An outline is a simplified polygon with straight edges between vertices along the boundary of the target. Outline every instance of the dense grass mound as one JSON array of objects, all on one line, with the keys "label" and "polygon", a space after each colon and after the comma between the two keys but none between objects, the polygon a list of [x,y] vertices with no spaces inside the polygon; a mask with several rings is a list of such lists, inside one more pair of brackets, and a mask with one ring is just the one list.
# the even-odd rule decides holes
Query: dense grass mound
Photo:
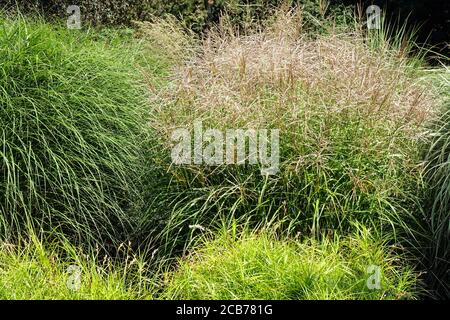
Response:
[{"label": "dense grass mound", "polygon": [[449,94],[450,84],[450,70],[447,68],[445,73],[442,74],[442,88],[446,99],[444,103],[443,114],[434,124],[434,132],[427,155],[428,164],[426,177],[430,187],[430,193],[426,204],[427,214],[427,223],[429,230],[429,236],[425,251],[426,265],[429,271],[428,274],[431,289],[433,289],[435,294],[448,298],[450,297],[450,98]]},{"label": "dense grass mound", "polygon": [[[277,240],[265,233],[257,235],[248,235],[235,238],[225,235],[214,240],[205,242],[203,246],[179,261],[179,270],[169,277],[169,282],[162,296],[172,299],[378,299],[390,299],[413,298],[416,294],[414,287],[417,277],[408,269],[398,265],[395,256],[390,255],[386,247],[370,238],[366,232],[353,239],[341,240],[337,239],[320,242],[309,241],[302,243],[289,241]],[[369,278],[374,272],[369,266],[378,266],[380,273],[380,285],[378,289],[370,285],[373,281]]]},{"label": "dense grass mound", "polygon": [[[142,276],[142,271],[145,265],[140,258],[132,254],[124,254],[125,258],[122,262],[112,261],[110,257],[100,255],[94,251],[80,251],[66,242],[58,244],[40,240],[34,236],[30,236],[28,241],[16,245],[4,243],[0,244],[0,299],[25,300],[58,299],[106,299],[110,300],[117,299],[134,299],[151,298],[153,294],[153,285],[151,280]],[[123,246],[121,251],[128,252]]]},{"label": "dense grass mound", "polygon": [[[402,236],[414,238],[416,233],[424,232],[421,225],[422,171],[419,146],[426,132],[424,124],[434,114],[434,100],[429,88],[423,85],[416,60],[406,58],[405,46],[391,46],[382,33],[368,36],[362,32],[340,33],[330,30],[328,34],[312,38],[302,32],[300,12],[281,13],[263,32],[238,35],[225,25],[212,32],[190,59],[173,73],[173,80],[153,103],[154,117],[152,124],[161,139],[161,149],[154,159],[169,184],[158,188],[161,197],[149,211],[145,229],[155,226],[155,216],[163,226],[164,242],[170,250],[175,245],[185,246],[187,237],[198,232],[189,225],[199,225],[207,228],[222,219],[229,220],[236,218],[260,225],[282,220],[291,231],[315,237],[330,233],[350,234],[356,221],[382,233],[390,233],[392,241]],[[217,129],[223,132],[228,129],[280,129],[280,159],[279,172],[273,176],[262,177],[259,165],[227,165],[225,159],[218,165],[174,165],[170,160],[171,148],[178,142],[170,139],[175,128],[186,128],[193,134],[193,125],[202,120],[203,130]]]},{"label": "dense grass mound", "polygon": [[1,238],[11,238],[23,233],[26,225],[32,225],[37,230],[62,232],[74,240],[106,240],[113,241],[127,239],[135,209],[138,204],[136,186],[138,182],[139,148],[145,93],[138,84],[136,70],[133,66],[135,46],[108,45],[107,41],[95,41],[85,33],[49,25],[44,22],[0,17],[0,234]]}]

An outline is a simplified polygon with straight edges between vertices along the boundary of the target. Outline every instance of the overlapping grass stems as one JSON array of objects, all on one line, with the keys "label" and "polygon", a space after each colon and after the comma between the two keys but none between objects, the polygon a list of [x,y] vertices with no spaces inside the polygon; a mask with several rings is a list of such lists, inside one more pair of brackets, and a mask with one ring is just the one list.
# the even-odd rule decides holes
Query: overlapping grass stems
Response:
[{"label": "overlapping grass stems", "polygon": [[429,193],[426,203],[426,212],[428,232],[429,237],[426,242],[425,259],[425,265],[428,271],[427,275],[431,288],[437,296],[450,298],[450,180],[450,98],[449,94],[450,84],[450,69],[447,67],[445,72],[441,74],[438,80],[441,85],[442,93],[446,98],[443,105],[441,117],[432,123],[433,135],[430,140],[429,146],[426,153],[427,165],[426,180],[429,185]]},{"label": "overlapping grass stems", "polygon": [[117,248],[122,258],[120,260],[111,258],[92,248],[81,252],[79,247],[71,245],[69,241],[62,241],[58,239],[54,241],[43,240],[32,232],[15,244],[5,243],[0,243],[0,299],[40,300],[45,299],[95,299],[110,300],[145,299],[152,298],[156,287],[154,278],[145,276],[147,268],[146,263],[128,247],[124,245]]},{"label": "overlapping grass stems", "polygon": [[[232,230],[224,229],[211,240],[208,234],[200,248],[179,260],[179,268],[168,279],[167,287],[162,294],[164,298],[175,299],[298,299],[302,300],[335,299],[414,299],[418,293],[416,286],[417,276],[410,267],[398,263],[400,256],[389,251],[382,241],[372,238],[367,229],[362,228],[352,237],[340,240],[339,236],[318,242],[312,239],[301,241],[292,237],[281,239],[268,230],[256,233],[248,230],[235,234]],[[378,266],[381,277],[378,291],[369,285],[378,286],[375,282],[368,281],[367,268]]]},{"label": "overlapping grass stems", "polygon": [[[211,32],[203,42],[202,49],[178,69],[168,89],[153,100],[155,120],[152,125],[163,141],[162,153],[156,162],[171,175],[171,181],[159,195],[164,206],[151,207],[142,229],[154,228],[158,220],[162,227],[161,245],[169,252],[189,247],[190,239],[204,228],[212,228],[224,219],[231,224],[235,220],[249,223],[255,227],[283,221],[287,233],[319,238],[334,233],[351,234],[355,223],[362,223],[381,236],[389,234],[392,241],[406,244],[425,232],[421,203],[423,199],[422,170],[419,147],[426,131],[423,125],[433,114],[434,100],[427,87],[420,83],[421,73],[416,67],[419,61],[407,59],[406,46],[389,46],[389,41],[370,41],[371,37],[383,37],[382,33],[368,36],[354,30],[350,33],[336,33],[336,28],[330,29],[327,35],[312,39],[301,31],[301,10],[278,13],[278,18],[262,32],[239,36],[226,24]],[[280,171],[276,176],[262,177],[258,166],[245,165],[191,166],[170,164],[171,131],[179,127],[192,127],[195,120],[202,120],[204,128],[228,129],[233,128],[280,128]]]},{"label": "overlapping grass stems", "polygon": [[90,34],[20,17],[10,18],[2,16],[0,20],[0,158],[0,235],[2,239],[11,240],[23,234],[28,226],[48,233],[61,232],[77,243],[88,243],[112,244],[127,240],[134,229],[134,222],[139,206],[139,170],[142,165],[139,143],[142,139],[145,114],[146,90],[139,84],[135,66],[136,46],[95,40]]},{"label": "overlapping grass stems", "polygon": [[[428,155],[428,168],[421,157],[421,146],[430,141],[428,121],[435,119],[437,101],[421,68],[421,57],[407,57],[411,42],[403,35],[387,39],[388,28],[367,35],[361,28],[320,22],[321,34],[310,35],[302,30],[302,10],[280,11],[264,27],[237,32],[226,18],[202,40],[183,30],[173,19],[139,24],[138,40],[130,41],[94,31],[78,31],[21,18],[0,18],[0,119],[1,123],[0,210],[1,253],[0,258],[0,295],[4,297],[137,298],[158,297],[251,298],[417,298],[417,274],[408,266],[410,253],[426,254],[425,264],[441,282],[448,276],[448,141],[446,124],[436,131]],[[281,170],[274,176],[262,176],[258,165],[174,166],[170,157],[172,130],[182,127],[192,128],[195,120],[202,120],[204,128],[280,129]],[[65,289],[63,269],[72,262],[82,266],[92,286],[84,284],[78,295]],[[98,247],[107,245],[144,248],[143,253],[121,263],[98,257]],[[371,263],[381,266],[385,288],[376,292],[365,290],[366,269]],[[38,279],[35,295],[28,295],[26,284],[14,292],[13,283]],[[45,244],[49,233],[62,242]],[[199,285],[191,289],[185,284],[195,278]],[[237,271],[249,275],[244,286]],[[423,208],[426,198],[433,199],[433,205]],[[292,282],[280,281],[279,272]],[[68,243],[86,246],[81,251]],[[327,266],[330,260],[336,262],[337,268]],[[442,282],[434,285],[446,293]],[[216,255],[225,247],[229,254]]]}]

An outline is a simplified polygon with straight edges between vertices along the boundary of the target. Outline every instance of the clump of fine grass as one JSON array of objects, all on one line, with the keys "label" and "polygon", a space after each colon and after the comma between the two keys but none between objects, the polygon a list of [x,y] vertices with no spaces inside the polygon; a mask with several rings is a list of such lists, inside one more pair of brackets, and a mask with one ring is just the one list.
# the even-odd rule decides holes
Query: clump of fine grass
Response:
[{"label": "clump of fine grass", "polygon": [[152,21],[135,21],[134,23],[137,31],[135,36],[144,40],[144,42],[147,48],[152,51],[154,57],[164,61],[169,65],[174,65],[178,63],[182,63],[192,51],[194,51],[197,44],[196,36],[190,31],[181,27],[181,26],[173,16],[167,16],[164,19],[153,17]]},{"label": "clump of fine grass", "polygon": [[425,265],[428,271],[427,277],[430,288],[436,296],[446,297],[450,297],[450,180],[450,101],[448,93],[450,86],[449,68],[447,67],[443,73],[441,73],[442,79],[440,80],[445,98],[443,102],[443,107],[442,114],[438,120],[433,123],[433,135],[430,140],[426,156],[427,164],[427,170],[426,179],[430,188],[428,200],[425,204],[427,212],[427,216],[426,223],[429,230],[429,235],[425,242]]},{"label": "clump of fine grass", "polygon": [[[221,218],[230,219],[239,218],[257,225],[283,220],[291,231],[314,237],[330,232],[351,233],[355,221],[389,234],[393,240],[403,236],[413,238],[424,231],[420,223],[423,216],[420,207],[423,190],[419,146],[427,131],[424,125],[435,113],[434,95],[423,83],[416,59],[412,65],[403,47],[371,44],[367,35],[358,29],[345,33],[332,32],[312,38],[300,32],[292,12],[287,12],[282,23],[273,23],[259,33],[240,35],[223,26],[211,31],[202,44],[201,51],[173,73],[173,81],[152,102],[153,117],[151,125],[161,138],[161,148],[154,158],[159,172],[171,183],[162,188],[143,225],[144,231],[160,223],[165,246],[169,251],[178,245],[185,246],[189,237],[197,233],[188,226],[199,225],[207,228]],[[175,128],[191,129],[196,121],[202,121],[204,130],[211,128],[222,130],[233,128],[252,129],[280,129],[280,172],[274,176],[262,177],[258,165],[173,165],[170,159],[170,150],[176,142],[171,140],[171,134]]]},{"label": "clump of fine grass", "polygon": [[[398,255],[393,255],[383,243],[374,241],[366,230],[357,236],[346,239],[337,237],[319,242],[312,240],[301,242],[276,238],[268,232],[256,233],[246,233],[237,236],[230,233],[223,233],[214,239],[204,242],[201,247],[179,260],[179,267],[172,275],[168,275],[168,283],[161,297],[171,299],[299,299],[304,300],[315,299],[411,299],[417,296],[416,286],[417,276],[410,268],[398,265]],[[379,285],[370,277],[374,275],[375,265],[380,278]]]},{"label": "clump of fine grass", "polygon": [[[30,236],[16,244],[12,244],[4,242],[0,244],[0,299],[18,300],[67,299],[71,300],[82,299],[105,299],[109,300],[152,299],[155,292],[154,280],[146,276],[147,265],[138,255],[127,254],[125,259],[119,262],[92,250],[83,252],[66,241],[44,241],[40,239],[31,232]],[[123,247],[117,251],[124,251]]]},{"label": "clump of fine grass", "polygon": [[64,232],[72,241],[118,242],[128,238],[131,231],[136,210],[139,204],[137,188],[140,151],[138,144],[142,133],[145,97],[145,91],[139,84],[134,66],[137,48],[129,43],[126,47],[117,42],[96,41],[84,32],[47,24],[39,20],[0,16],[0,23],[0,237],[11,240],[24,232],[24,225],[33,225],[35,230]]}]

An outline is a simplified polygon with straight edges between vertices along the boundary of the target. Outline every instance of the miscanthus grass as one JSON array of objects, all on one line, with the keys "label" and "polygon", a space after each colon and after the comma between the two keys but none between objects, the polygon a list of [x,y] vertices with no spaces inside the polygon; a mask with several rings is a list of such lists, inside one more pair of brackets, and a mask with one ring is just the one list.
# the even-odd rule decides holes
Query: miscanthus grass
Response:
[{"label": "miscanthus grass", "polygon": [[179,259],[177,270],[167,276],[167,285],[161,297],[168,299],[268,299],[272,300],[289,299],[312,300],[329,299],[414,299],[417,294],[417,275],[411,269],[400,262],[401,255],[393,254],[384,243],[373,239],[367,229],[349,238],[334,237],[316,241],[311,239],[301,242],[295,242],[291,236],[289,239],[276,237],[271,231],[235,233],[230,230],[226,230],[213,237],[205,237],[197,249]]},{"label": "miscanthus grass", "polygon": [[0,238],[12,241],[21,235],[26,226],[32,225],[34,230],[42,232],[63,232],[73,241],[88,243],[116,243],[128,239],[133,229],[133,222],[139,203],[139,174],[141,151],[140,144],[144,124],[146,91],[140,83],[136,66],[136,47],[128,41],[107,41],[84,31],[70,30],[62,26],[48,24],[38,19],[0,16]]},{"label": "miscanthus grass", "polygon": [[426,180],[429,185],[429,193],[425,205],[427,214],[426,223],[428,230],[428,236],[426,239],[423,252],[424,254],[425,266],[428,271],[427,276],[430,288],[436,297],[446,298],[450,298],[450,179],[450,98],[449,94],[450,84],[450,69],[445,66],[442,70],[437,72],[437,81],[442,92],[443,96],[441,115],[436,121],[432,123],[431,129],[433,133],[426,148],[426,157],[427,163]]}]

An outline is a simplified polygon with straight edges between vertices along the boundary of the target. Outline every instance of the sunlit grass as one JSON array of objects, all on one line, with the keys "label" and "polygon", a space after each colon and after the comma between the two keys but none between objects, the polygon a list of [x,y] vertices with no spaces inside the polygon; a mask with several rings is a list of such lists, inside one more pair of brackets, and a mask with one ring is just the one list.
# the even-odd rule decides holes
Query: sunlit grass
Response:
[{"label": "sunlit grass", "polygon": [[[138,256],[131,254],[125,255],[122,261],[114,260],[107,256],[103,256],[94,250],[84,251],[73,246],[68,242],[49,242],[32,235],[28,239],[17,244],[1,243],[0,248],[0,299],[18,299],[23,300],[60,299],[95,299],[118,299],[122,300],[135,299],[153,299],[155,285],[152,278],[145,276],[146,264]],[[122,246],[122,251],[127,252],[126,248]]]},{"label": "sunlit grass", "polygon": [[[149,298],[224,299],[416,299],[422,294],[448,296],[449,224],[448,108],[438,96],[448,94],[448,73],[428,72],[422,54],[413,54],[414,41],[403,27],[395,32],[383,22],[381,30],[368,32],[359,26],[322,24],[318,33],[305,34],[301,24],[303,11],[279,11],[264,27],[237,32],[226,18],[202,40],[182,28],[174,18],[136,24],[136,29],[71,30],[37,19],[0,16],[0,299],[145,299]],[[262,177],[259,165],[174,165],[170,158],[172,130],[181,127],[191,129],[195,121],[202,121],[204,129],[279,129],[281,162],[277,175]],[[367,286],[369,265],[381,267],[381,290],[370,290]],[[70,266],[80,266],[82,282],[78,290],[69,289]],[[246,225],[246,230],[237,232],[237,225]],[[417,279],[425,274],[426,285]],[[428,154],[423,158],[424,144]]]},{"label": "sunlit grass", "polygon": [[114,242],[126,239],[132,231],[133,218],[139,205],[138,182],[141,152],[138,144],[142,139],[144,123],[146,90],[140,84],[135,65],[137,47],[128,42],[126,46],[117,41],[95,40],[91,34],[21,17],[10,18],[1,16],[0,25],[0,238],[10,240],[19,237],[27,225],[33,225],[35,230],[47,232],[55,230],[64,233],[74,241]]},{"label": "sunlit grass", "polygon": [[[410,299],[416,296],[416,285],[417,277],[412,270],[399,264],[399,256],[393,255],[383,243],[372,238],[366,230],[353,238],[343,239],[337,237],[320,241],[309,240],[300,242],[284,239],[278,239],[266,231],[261,233],[247,233],[234,235],[230,232],[221,233],[216,238],[203,242],[201,246],[179,260],[179,269],[168,276],[168,286],[161,297],[172,299],[267,299],[271,300],[298,299]],[[379,287],[371,277],[374,273],[374,266],[379,267]]]}]

